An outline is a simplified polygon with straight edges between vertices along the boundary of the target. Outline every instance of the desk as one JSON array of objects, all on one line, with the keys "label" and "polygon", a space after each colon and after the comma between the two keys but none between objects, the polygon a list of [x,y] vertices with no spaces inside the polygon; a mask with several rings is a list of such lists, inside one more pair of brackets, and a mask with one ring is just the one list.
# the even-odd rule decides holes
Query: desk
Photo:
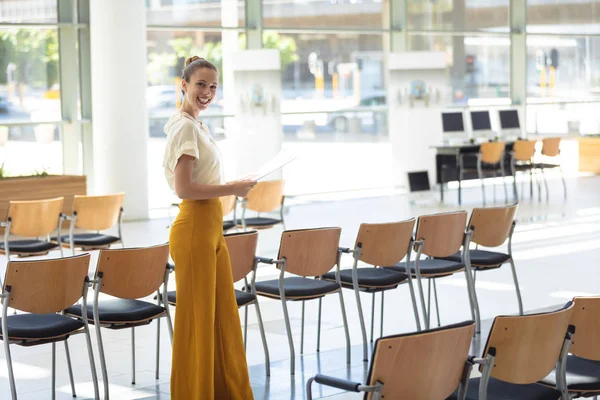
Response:
[{"label": "desk", "polygon": [[[450,145],[432,146],[436,151],[436,181],[440,188],[441,201],[444,202],[444,184],[453,181],[458,181],[458,203],[462,205],[461,183],[459,167],[459,156],[462,154],[475,154],[479,152],[480,144],[465,143],[465,144]],[[511,168],[511,157],[510,153],[515,142],[506,142],[505,157],[504,161],[505,165],[505,171],[510,174]],[[464,173],[462,180],[478,179],[477,173]],[[464,160],[466,166],[476,168],[475,156],[471,159],[467,158]]]}]

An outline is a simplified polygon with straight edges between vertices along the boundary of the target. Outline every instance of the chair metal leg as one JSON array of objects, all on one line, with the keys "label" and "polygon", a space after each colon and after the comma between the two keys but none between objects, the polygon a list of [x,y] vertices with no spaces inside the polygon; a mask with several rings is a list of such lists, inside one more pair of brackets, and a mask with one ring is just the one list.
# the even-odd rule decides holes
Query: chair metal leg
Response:
[{"label": "chair metal leg", "polygon": [[56,396],[56,342],[53,342],[52,345],[52,400],[55,400]]},{"label": "chair metal leg", "polygon": [[17,400],[17,397],[16,388],[13,370],[11,355],[9,345],[9,340],[3,340],[4,344],[5,352],[5,357],[7,364],[9,379],[11,392],[11,396],[12,400]]},{"label": "chair metal leg", "polygon": [[430,277],[428,280],[428,293],[427,312],[427,322],[428,330],[430,326],[431,308],[431,286],[432,280]]},{"label": "chair metal leg", "polygon": [[503,182],[504,192],[505,198],[505,200],[508,204],[508,192],[506,184],[506,175],[504,170],[502,167],[501,172],[501,174]]},{"label": "chair metal leg", "polygon": [[425,329],[429,329],[429,323],[428,310],[425,303],[424,293],[422,281],[420,274],[421,273],[417,273],[416,275],[417,277],[417,281],[419,289],[420,299],[421,303],[421,307],[423,312],[424,321],[425,325]]},{"label": "chair metal leg", "polygon": [[478,165],[478,178],[480,179],[481,183],[482,197],[483,201],[483,205],[487,204],[486,203],[485,190],[483,173],[481,168],[482,167]]},{"label": "chair metal leg", "polygon": [[157,330],[156,349],[156,364],[155,379],[159,380],[159,375],[160,355],[160,329],[161,331],[160,324],[160,319],[156,319]]},{"label": "chair metal leg", "polygon": [[384,317],[384,295],[385,291],[382,291],[381,294],[381,310],[380,329],[380,337],[383,337],[383,333]]},{"label": "chair metal leg", "polygon": [[68,345],[68,339],[64,341],[64,343],[68,370],[70,381],[72,391],[72,395],[75,399],[77,397],[76,394],[73,375],[69,348]]},{"label": "chair metal leg", "polygon": [[317,346],[316,351],[320,353],[320,345],[321,327],[322,307],[322,298],[318,298],[318,315],[317,334]]},{"label": "chair metal leg", "polygon": [[545,172],[543,168],[541,168],[542,176],[543,177],[544,185],[546,192],[546,201],[549,201],[549,193],[547,180],[545,174]]},{"label": "chair metal leg", "polygon": [[563,183],[564,198],[566,201],[567,197],[567,189],[566,182],[564,177],[564,173],[562,169],[562,167],[559,167],[561,175],[562,185]]},{"label": "chair metal leg", "polygon": [[367,340],[366,328],[364,318],[363,311],[360,298],[360,292],[357,285],[354,288],[355,297],[357,304],[357,308],[359,316],[359,320],[361,328],[361,332],[363,341],[363,361],[366,362],[368,361]]},{"label": "chair metal leg", "polygon": [[519,309],[519,315],[523,315],[523,310],[522,299],[519,285],[515,268],[514,261],[512,257],[508,260],[510,261],[511,269],[516,291]]},{"label": "chair metal leg", "polygon": [[89,332],[89,327],[86,320],[85,323],[85,328],[84,333],[86,341],[86,345],[88,352],[88,358],[89,358],[95,395],[94,396],[95,399],[100,399],[98,381],[93,352],[92,347],[91,338]]},{"label": "chair metal leg", "polygon": [[343,297],[342,289],[340,286],[339,293],[340,306],[341,308],[342,316],[345,332],[346,346],[346,350],[347,364],[350,364],[351,354],[351,348],[349,330],[348,326],[346,313],[345,308]]},{"label": "chair metal leg", "polygon": [[372,296],[371,324],[370,338],[370,342],[373,343],[374,331],[374,321],[375,303],[375,293],[373,293]]},{"label": "chair metal leg", "polygon": [[132,382],[131,380],[132,385],[135,385],[135,327],[131,327],[131,342],[132,340],[131,347],[132,351],[131,356],[132,354],[132,362],[131,366],[132,370]]},{"label": "chair metal leg", "polygon": [[100,356],[102,375],[103,379],[104,397],[105,400],[109,400],[109,388],[107,372],[106,363],[101,335],[101,330],[98,316],[97,307],[97,301],[94,301],[94,322],[97,339],[98,344],[98,348]]},{"label": "chair metal leg", "polygon": [[284,294],[281,298],[285,323],[290,353],[290,367],[291,375],[295,375],[295,353],[289,317],[287,306]]},{"label": "chair metal leg", "polygon": [[301,322],[301,337],[300,354],[303,354],[304,342],[304,336],[305,316],[305,301],[302,301],[302,305]]},{"label": "chair metal leg", "polygon": [[420,318],[418,313],[418,309],[415,292],[414,287],[412,283],[412,279],[409,279],[408,284],[411,297],[411,299],[413,307],[413,312],[415,317],[416,325],[418,331],[421,331],[421,325]]},{"label": "chair metal leg", "polygon": [[243,334],[244,338],[244,348],[246,352],[247,350],[247,336],[248,316],[248,305],[247,305],[245,306],[244,307],[244,330]]},{"label": "chair metal leg", "polygon": [[270,377],[270,358],[266,338],[262,317],[257,298],[254,303],[257,316],[258,323],[262,342],[265,355],[266,375]]},{"label": "chair metal leg", "polygon": [[431,280],[433,281],[433,285],[434,297],[436,309],[437,319],[438,327],[441,327],[440,316],[439,306],[437,290],[436,279],[434,278]]},{"label": "chair metal leg", "polygon": [[480,333],[481,329],[481,325],[479,308],[473,279],[473,275],[471,274],[471,270],[470,266],[467,266],[464,271],[465,271],[465,275],[467,283],[467,290],[469,298],[471,309],[472,318],[476,321],[476,328],[475,333]]}]

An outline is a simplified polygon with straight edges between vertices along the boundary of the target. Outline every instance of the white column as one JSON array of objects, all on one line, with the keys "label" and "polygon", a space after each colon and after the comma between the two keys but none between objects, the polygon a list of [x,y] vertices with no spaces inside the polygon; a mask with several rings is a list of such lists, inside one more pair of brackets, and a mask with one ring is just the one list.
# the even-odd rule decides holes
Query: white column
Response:
[{"label": "white column", "polygon": [[[144,0],[90,0],[90,7],[92,102],[94,178],[93,194],[106,194],[116,192],[125,192],[124,204],[125,216],[128,220],[148,219],[147,140],[148,134],[148,125],[145,95],[146,87],[146,13]],[[154,178],[163,180],[163,176]],[[155,160],[159,164],[163,160]]]}]

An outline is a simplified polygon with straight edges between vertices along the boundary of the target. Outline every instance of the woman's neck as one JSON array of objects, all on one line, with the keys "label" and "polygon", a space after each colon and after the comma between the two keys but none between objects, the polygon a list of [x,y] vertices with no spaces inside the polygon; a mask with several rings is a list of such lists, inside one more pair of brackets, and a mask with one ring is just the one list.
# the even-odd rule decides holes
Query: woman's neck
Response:
[{"label": "woman's neck", "polygon": [[186,102],[185,102],[181,105],[180,110],[180,112],[184,112],[188,114],[194,118],[195,120],[199,116],[200,110],[197,110],[192,107]]}]

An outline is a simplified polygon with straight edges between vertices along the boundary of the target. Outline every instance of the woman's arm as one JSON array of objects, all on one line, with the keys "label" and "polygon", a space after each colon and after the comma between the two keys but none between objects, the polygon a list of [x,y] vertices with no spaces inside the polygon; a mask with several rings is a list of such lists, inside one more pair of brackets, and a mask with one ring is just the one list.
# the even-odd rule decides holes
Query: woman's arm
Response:
[{"label": "woman's arm", "polygon": [[230,195],[235,195],[239,197],[245,197],[248,192],[256,185],[256,181],[252,180],[243,180],[235,181],[220,185],[199,184],[192,181],[192,176],[193,164],[196,159],[194,157],[184,154],[179,159],[174,171],[175,172],[174,183],[177,196],[182,199],[202,200],[220,197]]}]

